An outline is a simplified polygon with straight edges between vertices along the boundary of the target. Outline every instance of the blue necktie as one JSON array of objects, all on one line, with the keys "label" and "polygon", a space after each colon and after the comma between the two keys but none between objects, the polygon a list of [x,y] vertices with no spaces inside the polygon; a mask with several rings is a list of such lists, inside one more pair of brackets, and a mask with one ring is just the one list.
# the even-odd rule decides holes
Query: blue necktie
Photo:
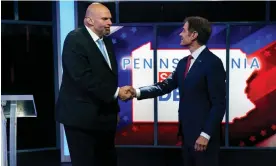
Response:
[{"label": "blue necktie", "polygon": [[98,39],[97,42],[99,45],[99,47],[106,61],[110,67],[111,68],[108,57],[108,55],[107,55],[105,50],[104,49],[104,44],[102,39]]}]

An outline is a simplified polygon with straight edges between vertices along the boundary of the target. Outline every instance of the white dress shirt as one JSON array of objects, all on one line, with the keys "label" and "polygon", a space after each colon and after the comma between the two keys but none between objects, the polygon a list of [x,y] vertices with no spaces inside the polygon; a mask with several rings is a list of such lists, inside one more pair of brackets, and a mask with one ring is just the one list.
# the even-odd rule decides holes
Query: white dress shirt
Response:
[{"label": "white dress shirt", "polygon": [[[195,61],[198,57],[200,54],[206,47],[205,45],[204,45],[200,47],[191,54],[191,55],[193,58],[191,60],[190,67],[189,65],[189,70],[190,70]],[[201,132],[201,134],[199,134],[209,140],[210,138],[210,136],[204,132]],[[140,95],[140,90],[138,87],[136,90],[136,95],[138,99]]]},{"label": "white dress shirt", "polygon": [[[103,40],[103,38],[98,38],[100,37],[96,34],[90,29],[86,26],[85,26],[87,30],[91,36],[93,40],[96,44],[100,50],[101,50],[101,49],[97,41],[99,40]],[[119,91],[119,87],[118,87],[114,95],[114,99],[116,99],[118,95]],[[106,54],[107,56],[108,54],[108,53],[105,45],[103,41],[102,43],[103,43],[104,50]],[[107,61],[109,62],[107,62],[110,68],[111,68],[111,65],[110,60],[108,55],[107,57]]]},{"label": "white dress shirt", "polygon": [[190,67],[189,65],[189,69],[188,72],[190,70],[195,61],[198,57],[200,54],[206,47],[205,45],[204,45],[200,47],[191,54],[191,55],[193,58],[191,60]]}]

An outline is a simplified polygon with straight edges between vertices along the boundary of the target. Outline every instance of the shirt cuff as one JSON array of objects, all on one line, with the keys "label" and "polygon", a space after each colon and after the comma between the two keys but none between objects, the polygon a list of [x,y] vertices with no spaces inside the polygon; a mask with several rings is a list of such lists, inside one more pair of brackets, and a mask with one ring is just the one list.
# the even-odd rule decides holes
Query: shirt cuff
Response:
[{"label": "shirt cuff", "polygon": [[114,99],[116,99],[118,97],[119,91],[119,87],[118,87],[114,95]]},{"label": "shirt cuff", "polygon": [[210,138],[211,137],[207,134],[203,132],[201,132],[200,136],[202,136],[209,140]]},{"label": "shirt cuff", "polygon": [[134,89],[136,90],[136,98],[139,98],[140,96],[140,89],[136,88],[138,89]]}]

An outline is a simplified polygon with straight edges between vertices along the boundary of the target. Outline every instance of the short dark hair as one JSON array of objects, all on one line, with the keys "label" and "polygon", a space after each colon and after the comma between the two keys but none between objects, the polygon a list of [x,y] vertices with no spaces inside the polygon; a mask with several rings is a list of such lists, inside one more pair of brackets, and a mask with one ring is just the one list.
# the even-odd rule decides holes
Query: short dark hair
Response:
[{"label": "short dark hair", "polygon": [[197,42],[202,45],[205,45],[208,41],[212,32],[212,28],[211,24],[207,19],[197,16],[193,16],[185,18],[184,23],[188,22],[188,31],[191,32],[196,31],[198,33]]}]

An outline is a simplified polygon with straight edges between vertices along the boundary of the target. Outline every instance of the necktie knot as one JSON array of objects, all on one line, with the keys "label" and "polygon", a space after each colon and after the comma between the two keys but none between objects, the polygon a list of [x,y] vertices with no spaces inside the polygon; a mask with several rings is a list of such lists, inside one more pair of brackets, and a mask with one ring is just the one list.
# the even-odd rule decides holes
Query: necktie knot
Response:
[{"label": "necktie knot", "polygon": [[103,40],[102,39],[98,39],[97,42],[100,46],[101,48],[103,45]]},{"label": "necktie knot", "polygon": [[192,58],[193,60],[193,56],[191,55],[188,56],[188,60],[189,62]]},{"label": "necktie knot", "polygon": [[101,51],[104,56],[106,56],[105,53],[103,44],[103,40],[102,39],[98,39],[96,42],[98,43],[100,51]]}]

